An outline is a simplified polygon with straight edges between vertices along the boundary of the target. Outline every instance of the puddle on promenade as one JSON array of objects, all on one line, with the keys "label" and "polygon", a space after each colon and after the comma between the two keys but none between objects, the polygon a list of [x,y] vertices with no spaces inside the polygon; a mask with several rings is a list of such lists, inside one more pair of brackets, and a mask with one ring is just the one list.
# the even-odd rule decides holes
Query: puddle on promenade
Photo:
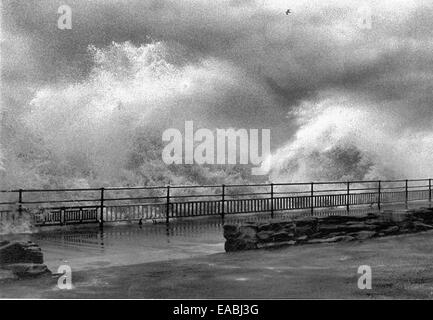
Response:
[{"label": "puddle on promenade", "polygon": [[[185,258],[224,252],[223,224],[220,217],[190,219],[182,221],[173,221],[168,227],[164,224],[144,224],[141,228],[137,223],[132,224],[115,226],[105,226],[102,232],[96,225],[80,229],[48,231],[30,234],[20,234],[0,236],[0,240],[30,240],[36,242],[43,250],[45,263],[55,273],[60,265],[68,265],[74,270],[80,270],[104,267],[134,264]],[[261,214],[251,215],[232,215],[226,216],[225,223],[241,223],[247,221],[261,221],[265,222],[270,220],[270,214]],[[298,212],[276,213],[274,219],[290,219],[297,215],[309,215],[309,211]],[[314,215],[345,214],[345,209],[331,210],[316,210]],[[352,209],[350,215],[352,215],[378,211],[374,208]]]}]

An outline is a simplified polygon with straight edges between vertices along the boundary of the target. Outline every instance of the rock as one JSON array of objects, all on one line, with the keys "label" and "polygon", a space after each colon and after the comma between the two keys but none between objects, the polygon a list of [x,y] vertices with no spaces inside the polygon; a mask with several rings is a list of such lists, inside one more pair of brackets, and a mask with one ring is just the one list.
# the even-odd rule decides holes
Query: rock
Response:
[{"label": "rock", "polygon": [[296,241],[300,241],[300,242],[304,241],[308,239],[308,236],[306,235],[302,236],[301,236],[297,238],[296,237]]},{"label": "rock", "polygon": [[286,224],[283,228],[283,230],[290,232],[294,232],[296,228],[296,225],[293,223],[289,223],[291,224]]},{"label": "rock", "polygon": [[306,227],[312,227],[317,226],[318,222],[318,218],[314,217],[301,217],[303,218],[299,218],[294,221],[297,228]]},{"label": "rock", "polygon": [[227,252],[238,251],[255,249],[258,247],[257,246],[255,242],[240,240],[241,239],[236,239],[238,240],[226,241],[225,246],[225,251]]},{"label": "rock", "polygon": [[378,227],[375,225],[360,223],[356,223],[358,224],[353,224],[347,225],[349,224],[329,225],[330,224],[325,225],[319,224],[319,226],[318,230],[322,233],[329,233],[344,232],[346,233],[359,231],[364,230],[374,230]]},{"label": "rock", "polygon": [[418,218],[425,222],[429,222],[433,221],[433,212],[432,210],[428,208],[423,208],[425,209],[414,210],[416,211],[412,213],[413,217]]},{"label": "rock", "polygon": [[342,237],[341,241],[346,242],[353,241],[356,239],[352,236],[346,235],[348,236],[343,236],[343,239]]},{"label": "rock", "polygon": [[43,263],[43,255],[40,248],[34,243],[29,241],[30,242],[16,242],[8,243],[0,247],[0,266],[8,264],[21,263],[34,263],[39,264]]},{"label": "rock", "polygon": [[318,228],[318,218],[312,217],[306,217],[299,219],[295,220],[295,232],[296,236],[310,235],[317,232]]},{"label": "rock", "polygon": [[274,222],[269,225],[267,230],[270,231],[279,231],[285,228],[286,225],[290,225],[292,223],[282,222]]},{"label": "rock", "polygon": [[328,243],[344,241],[350,241],[354,240],[354,238],[350,236],[335,236],[335,237],[320,239],[311,239],[306,242],[310,244],[324,243]]},{"label": "rock", "polygon": [[271,230],[272,226],[272,223],[259,223],[258,225],[258,229],[259,233],[261,231],[271,231],[272,229]]},{"label": "rock", "polygon": [[271,239],[271,238],[273,234],[273,232],[271,231],[261,231],[256,234],[256,235],[259,240],[264,241]]},{"label": "rock", "polygon": [[262,248],[276,248],[284,246],[288,246],[295,245],[297,242],[293,240],[289,240],[291,241],[273,242],[263,243],[259,243],[257,244],[257,248],[261,249]]},{"label": "rock", "polygon": [[235,238],[239,236],[240,234],[238,226],[234,225],[224,225],[223,227],[224,233],[224,237],[227,239]]},{"label": "rock", "polygon": [[274,233],[272,236],[272,240],[277,242],[280,241],[285,241],[292,240],[294,236],[294,234],[293,233],[289,233],[285,231],[281,231]]},{"label": "rock", "polygon": [[378,227],[376,225],[372,224],[359,223],[357,224],[351,224],[346,227],[350,230],[374,230]]},{"label": "rock", "polygon": [[394,234],[398,232],[399,231],[399,227],[397,226],[391,226],[383,230],[380,231],[386,234]]},{"label": "rock", "polygon": [[416,230],[428,230],[433,229],[433,226],[431,225],[426,224],[421,222],[416,221],[412,223],[414,224],[413,225]]},{"label": "rock", "polygon": [[239,227],[239,231],[240,233],[242,238],[252,238],[250,239],[256,238],[257,230],[257,228],[253,226],[241,226]]},{"label": "rock", "polygon": [[51,274],[51,273],[45,264],[25,263],[16,263],[14,264],[9,264],[2,267],[6,270],[9,270],[13,272],[13,274],[21,278],[30,277],[35,277],[46,274]]},{"label": "rock", "polygon": [[1,247],[5,245],[11,243],[8,241],[0,241],[0,247]]},{"label": "rock", "polygon": [[352,236],[359,240],[365,240],[374,237],[377,233],[374,231],[360,231],[358,232],[352,235]]},{"label": "rock", "polygon": [[224,226],[224,235],[227,240],[225,245],[227,251],[235,251],[262,248],[276,247],[284,245],[292,245],[298,243],[327,243],[344,241],[363,240],[379,236],[384,236],[392,234],[399,234],[433,229],[433,209],[427,208],[406,211],[391,211],[380,214],[375,214],[371,213],[365,216],[353,216],[347,215],[322,217],[318,218],[314,217],[305,217],[299,218],[289,221],[278,221],[263,223],[246,223],[241,226]]}]

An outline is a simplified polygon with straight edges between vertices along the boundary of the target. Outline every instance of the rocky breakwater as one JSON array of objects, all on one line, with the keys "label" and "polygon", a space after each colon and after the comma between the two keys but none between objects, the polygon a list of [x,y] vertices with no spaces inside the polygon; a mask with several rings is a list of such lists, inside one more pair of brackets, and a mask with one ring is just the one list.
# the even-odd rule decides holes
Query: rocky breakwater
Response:
[{"label": "rocky breakwater", "polygon": [[41,248],[31,241],[25,242],[18,242],[0,241],[0,279],[9,278],[14,278],[33,277],[51,273],[43,262],[43,256]]},{"label": "rocky breakwater", "polygon": [[403,212],[392,212],[372,213],[362,216],[354,216],[346,215],[319,217],[307,217],[299,218],[288,221],[273,221],[265,223],[249,222],[239,225],[224,225],[225,248],[227,252],[293,245],[324,243],[361,240],[384,236],[425,231],[433,229],[433,208],[423,208],[414,210],[407,210]]}]

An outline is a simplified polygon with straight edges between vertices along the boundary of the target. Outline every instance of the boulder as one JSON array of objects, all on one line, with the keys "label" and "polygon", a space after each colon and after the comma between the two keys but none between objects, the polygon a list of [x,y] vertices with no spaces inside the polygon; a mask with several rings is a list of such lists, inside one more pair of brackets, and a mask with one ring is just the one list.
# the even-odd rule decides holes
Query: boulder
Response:
[{"label": "boulder", "polygon": [[359,231],[364,230],[374,230],[378,227],[376,225],[360,223],[355,223],[357,224],[344,224],[334,225],[328,224],[324,225],[320,224],[318,230],[322,233],[327,233],[344,232],[346,233]]},{"label": "boulder", "polygon": [[271,238],[274,233],[271,231],[261,231],[256,234],[256,235],[260,242],[261,241],[266,242],[266,241],[271,239]]},{"label": "boulder", "polygon": [[252,239],[256,238],[257,231],[257,227],[251,226],[240,226],[239,228],[239,232],[242,237],[243,238],[247,238]]},{"label": "boulder", "polygon": [[433,220],[433,213],[432,209],[428,208],[421,208],[423,209],[415,210],[412,214],[414,218],[417,218],[425,222],[432,222]]},{"label": "boulder", "polygon": [[230,239],[238,237],[240,235],[239,228],[235,225],[224,225],[223,228],[224,232],[224,236],[226,239]]},{"label": "boulder", "polygon": [[291,225],[292,225],[292,223],[286,222],[274,222],[272,223],[264,224],[259,227],[259,230],[262,231],[279,231]]},{"label": "boulder", "polygon": [[374,231],[360,231],[358,232],[350,235],[359,240],[365,240],[373,237],[376,236],[377,233]]},{"label": "boulder", "polygon": [[14,264],[10,264],[3,266],[3,269],[7,270],[12,271],[12,273],[20,278],[31,277],[35,277],[47,274],[51,274],[51,273],[45,264],[27,263],[16,263]]},{"label": "boulder", "polygon": [[413,227],[417,230],[421,230],[421,231],[433,229],[433,226],[431,225],[416,221],[414,222],[413,223]]},{"label": "boulder", "polygon": [[258,243],[257,246],[258,249],[265,248],[277,248],[287,246],[291,246],[296,244],[297,242],[293,240],[289,240],[291,241],[272,242],[266,243]]},{"label": "boulder", "polygon": [[390,234],[394,234],[398,233],[398,232],[400,228],[397,226],[391,226],[383,230],[381,230],[381,232],[386,234],[386,235]]},{"label": "boulder", "polygon": [[355,239],[351,236],[336,236],[334,237],[327,238],[321,239],[311,239],[307,241],[307,243],[312,244],[323,243],[327,243],[338,242],[342,241],[346,242],[354,240]]},{"label": "boulder", "polygon": [[235,239],[231,240],[227,240],[225,243],[225,251],[228,252],[238,251],[256,249],[257,247],[256,243],[251,241],[246,241],[242,239]]},{"label": "boulder", "polygon": [[[51,274],[47,267],[43,262],[43,255],[41,249],[34,243],[30,241],[26,242],[2,242],[0,248],[0,270],[3,278],[8,278],[12,279],[18,277],[34,277],[46,274]],[[11,274],[15,277],[10,277]]]},{"label": "boulder", "polygon": [[285,241],[292,240],[295,234],[284,231],[278,231],[280,232],[275,232],[271,237],[273,241],[277,242],[281,241]]},{"label": "boulder", "polygon": [[295,223],[297,228],[308,227],[313,227],[317,226],[318,222],[318,218],[314,217],[301,217],[303,218],[299,218],[294,221]]},{"label": "boulder", "polygon": [[0,266],[8,264],[21,263],[32,263],[39,264],[43,263],[43,255],[40,248],[34,243],[30,241],[26,242],[17,242],[7,243],[0,247]]},{"label": "boulder", "polygon": [[296,241],[301,242],[305,241],[309,238],[308,237],[307,235],[302,235],[304,236],[301,236],[297,238],[296,237]]}]

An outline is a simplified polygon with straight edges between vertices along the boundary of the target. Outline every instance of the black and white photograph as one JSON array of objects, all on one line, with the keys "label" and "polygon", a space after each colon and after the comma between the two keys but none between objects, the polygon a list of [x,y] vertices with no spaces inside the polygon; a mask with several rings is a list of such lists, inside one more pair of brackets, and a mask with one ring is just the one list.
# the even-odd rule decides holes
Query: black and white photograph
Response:
[{"label": "black and white photograph", "polygon": [[429,300],[433,298],[433,1],[422,0],[1,0],[0,57],[0,300],[159,300],[172,303],[160,310],[165,319],[223,319],[267,318],[263,302],[291,300]]}]

